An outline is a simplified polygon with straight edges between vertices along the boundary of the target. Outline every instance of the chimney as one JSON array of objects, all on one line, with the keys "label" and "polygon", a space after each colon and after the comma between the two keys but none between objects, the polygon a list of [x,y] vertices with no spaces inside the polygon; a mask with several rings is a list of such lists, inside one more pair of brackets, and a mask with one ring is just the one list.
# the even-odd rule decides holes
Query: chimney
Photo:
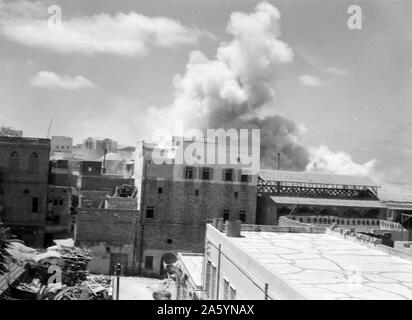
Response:
[{"label": "chimney", "polygon": [[280,154],[278,151],[277,158],[277,169],[279,172],[280,168]]},{"label": "chimney", "polygon": [[106,160],[107,150],[105,147],[104,152],[104,158],[103,162],[102,173],[105,174],[106,172]]},{"label": "chimney", "polygon": [[213,223],[214,227],[220,231],[223,232],[224,226],[224,222],[223,218],[214,218]]},{"label": "chimney", "polygon": [[229,219],[226,223],[226,236],[231,237],[241,237],[241,221],[239,220],[233,221],[229,221]]}]

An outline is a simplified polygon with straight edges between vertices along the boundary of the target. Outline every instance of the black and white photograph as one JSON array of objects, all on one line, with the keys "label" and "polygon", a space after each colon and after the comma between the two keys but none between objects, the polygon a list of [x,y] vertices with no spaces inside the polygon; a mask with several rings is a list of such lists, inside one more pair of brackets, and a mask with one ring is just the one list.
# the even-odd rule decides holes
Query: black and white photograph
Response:
[{"label": "black and white photograph", "polygon": [[196,318],[214,315],[256,317],[264,306],[274,306],[277,300],[412,300],[412,0],[0,0],[0,304],[17,300],[114,300],[150,300],[150,317]]}]

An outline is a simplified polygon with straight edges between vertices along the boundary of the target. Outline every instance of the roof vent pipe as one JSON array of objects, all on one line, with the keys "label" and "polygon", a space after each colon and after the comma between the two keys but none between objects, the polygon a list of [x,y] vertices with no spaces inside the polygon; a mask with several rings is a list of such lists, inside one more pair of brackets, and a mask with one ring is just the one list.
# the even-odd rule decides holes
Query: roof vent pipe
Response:
[{"label": "roof vent pipe", "polygon": [[222,232],[224,228],[224,222],[223,218],[214,218],[213,221],[213,226],[217,229]]},{"label": "roof vent pipe", "polygon": [[226,224],[226,236],[231,237],[241,237],[241,222],[240,220],[237,220],[233,221],[227,221]]}]

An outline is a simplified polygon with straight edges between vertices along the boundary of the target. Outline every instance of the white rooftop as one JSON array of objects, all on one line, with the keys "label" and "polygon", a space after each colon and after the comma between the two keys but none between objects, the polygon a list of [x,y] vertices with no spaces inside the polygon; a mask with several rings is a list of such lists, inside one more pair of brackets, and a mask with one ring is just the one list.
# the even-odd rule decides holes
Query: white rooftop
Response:
[{"label": "white rooftop", "polygon": [[195,286],[197,287],[201,287],[202,285],[202,272],[203,258],[203,254],[191,253],[178,253],[179,259],[181,262],[183,268],[186,269],[190,277],[193,281]]},{"label": "white rooftop", "polygon": [[[240,251],[246,254],[244,258],[248,262],[248,271],[253,273],[250,260],[254,260],[257,269],[255,276],[260,277],[260,281],[277,283],[270,288],[279,288],[281,283],[283,288],[289,288],[287,296],[297,296],[305,299],[412,299],[412,262],[342,238],[327,234],[295,233],[263,232],[248,232],[242,231],[242,238],[230,238],[225,236],[223,248],[230,250]],[[242,265],[241,257],[238,262]]]}]

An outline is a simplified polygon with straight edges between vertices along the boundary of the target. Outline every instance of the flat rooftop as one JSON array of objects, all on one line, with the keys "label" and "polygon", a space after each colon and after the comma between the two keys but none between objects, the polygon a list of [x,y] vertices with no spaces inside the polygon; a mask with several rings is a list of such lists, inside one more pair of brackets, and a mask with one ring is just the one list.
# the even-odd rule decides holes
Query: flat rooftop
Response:
[{"label": "flat rooftop", "polygon": [[202,286],[202,274],[203,258],[204,260],[203,254],[193,253],[178,253],[178,257],[181,263],[181,267],[187,271],[187,272],[197,289],[200,289]]},{"label": "flat rooftop", "polygon": [[368,208],[386,208],[386,206],[379,201],[375,200],[360,200],[338,199],[316,198],[303,197],[275,196],[269,196],[275,203],[280,204],[306,205],[321,206],[330,206],[345,207]]},{"label": "flat rooftop", "polygon": [[262,283],[269,282],[269,289],[278,299],[335,299],[339,300],[352,299],[412,299],[412,262],[346,239],[328,234],[308,233],[258,232],[243,231],[240,238],[228,237],[214,228],[208,225],[208,234],[212,240],[219,240],[222,244],[222,248],[232,255],[237,257],[236,261],[240,267],[245,268]]}]

